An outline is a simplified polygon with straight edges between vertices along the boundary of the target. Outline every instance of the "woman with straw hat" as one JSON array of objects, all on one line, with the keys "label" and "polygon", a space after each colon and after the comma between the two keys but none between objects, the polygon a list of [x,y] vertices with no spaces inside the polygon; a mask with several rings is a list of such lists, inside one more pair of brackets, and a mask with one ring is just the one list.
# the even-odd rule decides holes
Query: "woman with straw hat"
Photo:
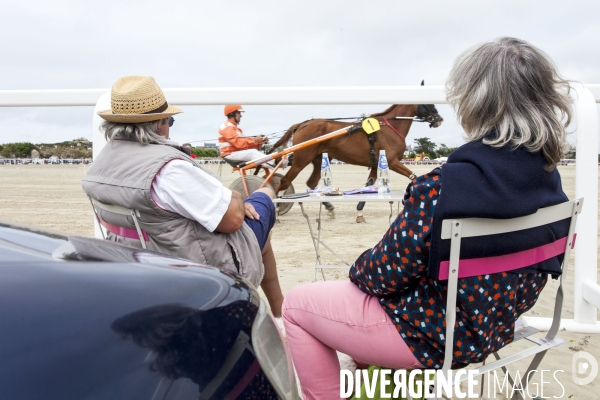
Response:
[{"label": "woman with straw hat", "polygon": [[[170,128],[174,123],[173,115],[181,113],[181,109],[168,104],[161,89],[152,77],[129,76],[118,79],[111,89],[111,109],[97,113],[105,120],[100,127],[109,143],[104,147],[83,179],[82,186],[88,196],[101,202],[138,210],[140,226],[148,235],[148,249],[218,267],[238,271],[256,286],[261,285],[276,317],[280,316],[283,297],[278,279],[275,260],[270,241],[270,233],[275,220],[275,209],[272,202],[274,194],[270,189],[259,189],[244,202],[240,194],[223,186],[218,176],[200,166],[175,142],[170,140]],[[112,225],[136,228],[124,216],[103,212],[101,218]],[[140,241],[109,232],[108,239],[140,248]]]}]

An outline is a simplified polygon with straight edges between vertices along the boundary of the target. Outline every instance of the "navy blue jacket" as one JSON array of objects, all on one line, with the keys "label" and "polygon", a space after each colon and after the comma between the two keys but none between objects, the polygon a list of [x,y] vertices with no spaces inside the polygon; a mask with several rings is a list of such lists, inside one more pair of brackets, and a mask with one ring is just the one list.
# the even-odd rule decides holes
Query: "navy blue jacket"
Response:
[{"label": "navy blue jacket", "polygon": [[[569,200],[562,190],[560,175],[556,169],[549,172],[543,168],[547,163],[542,153],[531,153],[522,147],[512,149],[508,146],[497,148],[485,145],[480,141],[468,143],[460,147],[449,156],[448,161],[441,169],[443,183],[434,217],[431,247],[428,269],[428,276],[437,280],[440,262],[449,260],[450,240],[441,240],[440,235],[443,219],[474,217],[504,219],[519,217],[535,213],[538,209],[558,204]],[[553,224],[509,234],[492,235],[481,238],[468,238],[462,240],[460,258],[465,259],[495,256],[514,253],[547,244],[568,235],[568,219]],[[511,271],[515,273],[538,272],[547,272],[555,277],[561,274],[562,255],[524,268]]]}]

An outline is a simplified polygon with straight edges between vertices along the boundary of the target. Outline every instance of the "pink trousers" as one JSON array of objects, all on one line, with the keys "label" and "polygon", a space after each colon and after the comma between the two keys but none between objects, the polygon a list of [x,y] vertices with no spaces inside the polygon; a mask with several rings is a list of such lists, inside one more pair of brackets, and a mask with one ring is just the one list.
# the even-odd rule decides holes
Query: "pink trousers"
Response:
[{"label": "pink trousers", "polygon": [[340,397],[340,365],[336,354],[336,350],[349,355],[359,364],[384,366],[396,369],[414,369],[423,367],[410,351],[376,297],[365,294],[349,281],[329,281],[302,285],[291,290],[284,298],[282,314],[292,358],[299,378],[305,400],[316,399],[334,399]]}]

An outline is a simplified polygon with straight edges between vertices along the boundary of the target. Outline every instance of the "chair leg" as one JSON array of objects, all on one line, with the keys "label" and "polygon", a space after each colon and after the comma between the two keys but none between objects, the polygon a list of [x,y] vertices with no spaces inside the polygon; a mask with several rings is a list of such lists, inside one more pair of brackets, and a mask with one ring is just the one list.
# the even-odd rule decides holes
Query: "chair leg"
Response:
[{"label": "chair leg", "polygon": [[90,201],[94,214],[95,217],[99,227],[99,229],[104,240],[105,239],[106,241],[106,234],[100,221],[100,219],[97,213],[92,200],[91,197],[87,197]]},{"label": "chair leg", "polygon": [[[516,382],[514,380],[510,374],[507,368],[503,366],[502,368],[501,366],[502,371],[504,372],[508,379],[509,384],[514,388],[516,383],[517,384],[519,385],[515,387],[522,388],[523,392],[525,389],[522,385],[522,381]],[[525,400],[521,394],[517,390],[513,395],[511,399],[512,400]],[[494,356],[498,360],[501,358],[498,353],[499,352],[493,352]]]},{"label": "chair leg", "polygon": [[[485,374],[482,374],[481,377],[481,385],[480,394],[480,398],[483,398],[484,387],[485,383]],[[484,366],[487,358],[483,360],[482,366]],[[488,384],[489,386],[489,383]]]},{"label": "chair leg", "polygon": [[530,373],[532,371],[536,371],[538,367],[545,355],[547,351],[547,350],[539,353],[535,355],[526,372],[524,376],[521,378],[520,385],[523,389],[523,390],[527,390],[528,384],[531,377],[533,376],[535,372],[531,373],[531,376]]}]

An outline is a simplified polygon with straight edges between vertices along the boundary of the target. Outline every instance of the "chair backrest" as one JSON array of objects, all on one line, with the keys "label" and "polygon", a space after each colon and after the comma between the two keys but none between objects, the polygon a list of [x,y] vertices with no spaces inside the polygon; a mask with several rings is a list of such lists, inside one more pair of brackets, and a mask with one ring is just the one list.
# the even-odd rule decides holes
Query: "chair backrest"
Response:
[{"label": "chair backrest", "polygon": [[[446,333],[445,358],[442,371],[451,369],[454,339],[454,328],[456,320],[456,308],[458,279],[470,276],[490,274],[509,271],[525,267],[564,253],[562,268],[568,263],[570,251],[574,245],[575,228],[576,220],[582,209],[583,199],[579,199],[540,209],[534,214],[517,218],[500,220],[496,219],[469,218],[446,220],[442,222],[441,239],[451,239],[450,260],[440,265],[440,278],[448,277],[448,291],[446,309]],[[466,238],[515,232],[550,224],[570,218],[570,223],[567,236],[547,245],[505,256],[491,257],[486,258],[484,263],[479,259],[460,260],[461,239]],[[551,340],[555,336],[560,324],[562,305],[562,284],[565,272],[561,276],[561,283],[556,298],[554,317],[551,327],[546,338]]]},{"label": "chair backrest", "polygon": [[[146,232],[140,228],[138,219],[140,215],[139,211],[116,205],[106,204],[94,199],[90,198],[91,203],[98,223],[108,231],[116,235],[134,239],[139,239],[143,249],[147,248],[146,242],[148,242],[149,238]],[[98,209],[121,215],[131,216],[135,225],[135,229],[124,226],[118,226],[103,220],[100,215]],[[106,240],[106,234],[101,228],[102,235]]]}]

